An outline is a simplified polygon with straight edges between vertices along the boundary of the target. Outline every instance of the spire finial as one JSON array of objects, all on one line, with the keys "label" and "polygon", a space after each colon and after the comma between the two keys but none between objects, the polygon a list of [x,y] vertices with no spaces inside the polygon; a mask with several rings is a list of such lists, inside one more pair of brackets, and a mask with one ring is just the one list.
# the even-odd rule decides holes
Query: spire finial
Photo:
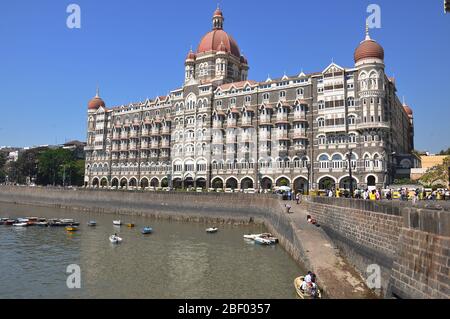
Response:
[{"label": "spire finial", "polygon": [[371,38],[370,39],[369,27],[369,23],[370,22],[366,21],[366,28],[365,30],[366,36],[365,40],[370,40]]},{"label": "spire finial", "polygon": [[405,98],[405,96],[403,96],[403,105],[406,105]]},{"label": "spire finial", "polygon": [[97,84],[96,92],[96,96],[94,97],[99,98],[100,97],[99,92],[99,85]]}]

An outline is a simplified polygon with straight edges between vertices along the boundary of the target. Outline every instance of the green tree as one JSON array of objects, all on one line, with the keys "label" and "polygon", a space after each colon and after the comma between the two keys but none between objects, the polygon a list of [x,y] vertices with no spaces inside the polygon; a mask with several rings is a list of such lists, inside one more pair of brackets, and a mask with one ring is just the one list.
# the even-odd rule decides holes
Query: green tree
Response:
[{"label": "green tree", "polygon": [[430,169],[424,174],[420,180],[421,184],[423,185],[427,185],[431,186],[439,184],[447,184],[449,181],[449,179],[450,155],[444,159],[444,160],[443,164],[434,167]]},{"label": "green tree", "polygon": [[4,153],[0,153],[0,183],[4,183],[6,178],[6,169],[5,167],[6,163],[6,154]]},{"label": "green tree", "polygon": [[55,185],[63,185],[63,177],[67,178],[67,176],[70,176],[71,172],[70,168],[73,167],[75,161],[74,154],[70,150],[62,149],[50,149],[41,153],[38,158],[38,169],[39,177],[38,179],[40,183],[46,185],[50,184]]},{"label": "green tree", "polygon": [[450,155],[450,148],[446,149],[448,150],[443,150],[438,154],[441,155]]}]

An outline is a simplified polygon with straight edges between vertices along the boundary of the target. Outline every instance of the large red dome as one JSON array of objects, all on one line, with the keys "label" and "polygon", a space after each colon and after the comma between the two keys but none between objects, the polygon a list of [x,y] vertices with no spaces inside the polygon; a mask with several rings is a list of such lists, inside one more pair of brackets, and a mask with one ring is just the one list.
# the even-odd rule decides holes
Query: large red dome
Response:
[{"label": "large red dome", "polygon": [[89,101],[88,105],[88,109],[91,110],[96,110],[100,108],[101,107],[105,108],[106,106],[105,102],[100,98],[99,94],[99,90],[97,87],[97,92],[95,97]]},{"label": "large red dome", "polygon": [[[210,32],[205,35],[201,41],[199,45],[197,50],[197,54],[215,51],[215,52],[219,51],[225,47],[227,53],[230,53],[236,57],[241,58],[240,50],[235,40],[231,36],[221,29],[217,29]],[[221,45],[223,42],[223,46]]]}]

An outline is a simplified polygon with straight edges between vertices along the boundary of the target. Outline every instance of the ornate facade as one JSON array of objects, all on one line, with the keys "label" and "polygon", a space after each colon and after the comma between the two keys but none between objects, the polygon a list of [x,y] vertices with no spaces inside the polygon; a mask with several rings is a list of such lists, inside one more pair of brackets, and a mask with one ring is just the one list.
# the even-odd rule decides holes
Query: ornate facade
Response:
[{"label": "ornate facade", "polygon": [[98,94],[88,105],[88,143],[86,149],[86,186],[129,187],[172,187],[179,188],[196,187],[220,189],[270,189],[276,186],[290,186],[298,191],[310,189],[350,188],[349,165],[351,165],[354,187],[381,187],[393,181],[398,158],[408,157],[413,148],[414,131],[412,110],[397,98],[395,80],[385,75],[384,50],[366,31],[366,39],[360,43],[354,54],[355,66],[347,68],[332,63],[321,72],[282,77],[261,82],[248,80],[249,63],[241,53],[235,40],[223,30],[225,18],[218,8],[213,15],[213,29],[203,37],[196,52],[190,51],[185,61],[185,85],[166,96],[109,109]]}]

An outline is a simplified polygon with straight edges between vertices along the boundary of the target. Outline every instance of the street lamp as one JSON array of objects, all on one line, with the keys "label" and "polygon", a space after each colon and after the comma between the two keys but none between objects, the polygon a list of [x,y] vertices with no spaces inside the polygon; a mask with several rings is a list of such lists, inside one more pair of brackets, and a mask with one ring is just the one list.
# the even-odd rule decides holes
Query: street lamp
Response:
[{"label": "street lamp", "polygon": [[353,185],[352,166],[352,164],[353,151],[354,150],[350,149],[348,154],[347,155],[349,167],[350,186],[350,195],[352,199],[354,194]]},{"label": "street lamp", "polygon": [[310,189],[311,173],[311,164],[309,161],[307,164],[308,175],[307,188],[307,194],[309,197],[310,193]]}]

